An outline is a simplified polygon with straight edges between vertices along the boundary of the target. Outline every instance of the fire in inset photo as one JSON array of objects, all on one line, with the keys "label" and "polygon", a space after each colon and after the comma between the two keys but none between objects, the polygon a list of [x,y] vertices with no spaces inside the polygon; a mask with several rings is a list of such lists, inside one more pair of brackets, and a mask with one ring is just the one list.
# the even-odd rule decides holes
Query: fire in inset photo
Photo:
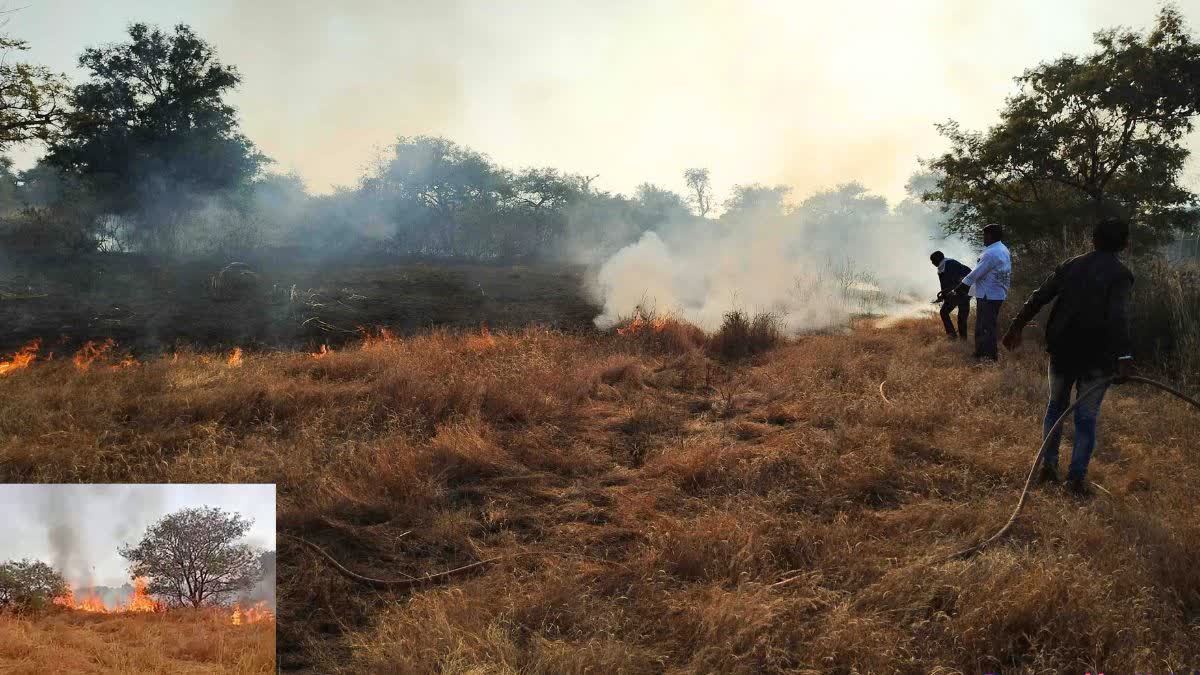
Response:
[{"label": "fire in inset photo", "polygon": [[0,485],[0,574],[0,673],[264,673],[275,672],[275,485],[59,485]]}]

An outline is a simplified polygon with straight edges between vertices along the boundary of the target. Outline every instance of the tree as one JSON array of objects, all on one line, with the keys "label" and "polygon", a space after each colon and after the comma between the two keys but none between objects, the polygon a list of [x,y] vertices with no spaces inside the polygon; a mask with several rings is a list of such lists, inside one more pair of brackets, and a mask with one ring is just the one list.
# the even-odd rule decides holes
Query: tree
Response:
[{"label": "tree", "polygon": [[184,509],[166,516],[148,528],[140,543],[135,547],[124,546],[119,549],[120,555],[130,561],[130,577],[146,577],[150,579],[146,592],[166,598],[176,605],[189,604],[194,607],[225,601],[253,587],[261,577],[261,551],[239,542],[253,523],[235,513],[228,513],[218,508],[202,507]]},{"label": "tree", "polygon": [[689,202],[695,206],[699,217],[706,218],[712,206],[712,191],[709,170],[705,168],[691,168],[684,171],[685,181],[690,191]]},{"label": "tree", "polygon": [[865,237],[875,234],[875,230],[889,218],[889,209],[885,198],[870,194],[860,182],[850,182],[830,189],[817,192],[801,201],[790,215],[804,224],[807,239],[811,240],[811,245],[829,247],[831,251],[849,252]]},{"label": "tree", "polygon": [[494,166],[487,156],[443,138],[419,136],[399,138],[387,155],[363,181],[360,192],[363,198],[377,202],[382,216],[396,226],[396,241],[408,252],[442,255],[461,253],[471,238],[464,233],[477,234],[483,215],[495,211],[499,202],[512,193],[507,173]]},{"label": "tree", "polygon": [[926,167],[942,174],[936,188],[927,192],[925,198],[946,205],[948,230],[975,235],[986,222],[1000,222],[1017,243],[1033,244],[1048,238],[1062,244],[1079,235],[1099,217],[1117,213],[1132,218],[1135,241],[1160,242],[1179,232],[1195,231],[1199,218],[1197,197],[1178,183],[1187,152],[1182,143],[1200,109],[1200,44],[1193,42],[1178,10],[1168,5],[1161,10],[1154,27],[1144,35],[1119,28],[1096,33],[1097,52],[1082,57],[1069,55],[1027,71],[1017,79],[1022,89],[1007,100],[999,123],[984,133],[963,131],[953,120],[937,127],[952,145],[949,151],[927,163]]},{"label": "tree", "polygon": [[684,197],[673,191],[661,188],[651,183],[642,183],[635,189],[633,219],[635,223],[643,229],[649,229],[664,223],[690,220],[691,215]]},{"label": "tree", "polygon": [[240,187],[255,175],[267,160],[239,130],[234,109],[224,98],[241,80],[235,68],[218,62],[213,48],[185,25],[177,25],[171,34],[138,22],[128,28],[129,41],[85,50],[78,63],[90,72],[90,79],[74,88],[69,98],[74,109],[65,117],[64,132],[50,145],[49,160],[69,174],[85,177],[104,198],[107,211],[133,219],[149,243],[171,246],[173,233],[169,228],[208,195]]},{"label": "tree", "polygon": [[10,53],[29,49],[27,42],[0,35],[0,152],[6,151],[13,146],[36,140],[45,141],[49,140],[64,113],[67,85],[65,77],[52,72],[45,67],[23,63],[9,63]]},{"label": "tree", "polygon": [[784,198],[792,189],[784,185],[770,186],[755,183],[748,185],[734,185],[733,194],[722,204],[725,210],[721,217],[722,220],[736,221],[743,218],[777,217],[783,215],[784,209]]},{"label": "tree", "polygon": [[507,211],[514,215],[506,237],[510,254],[531,254],[543,252],[565,232],[567,224],[567,208],[582,198],[586,191],[584,177],[564,173],[552,168],[527,168],[510,177],[511,188]]},{"label": "tree", "polygon": [[44,562],[25,559],[18,561],[10,561],[0,564],[0,608],[6,607],[24,609],[41,607],[67,592],[67,585],[61,574]]}]

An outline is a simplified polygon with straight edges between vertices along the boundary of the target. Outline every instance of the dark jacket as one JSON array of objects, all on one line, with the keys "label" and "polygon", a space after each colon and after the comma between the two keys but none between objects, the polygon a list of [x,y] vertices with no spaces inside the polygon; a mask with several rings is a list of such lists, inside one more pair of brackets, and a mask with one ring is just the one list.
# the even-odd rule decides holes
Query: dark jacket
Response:
[{"label": "dark jacket", "polygon": [[963,278],[971,272],[970,268],[954,259],[946,258],[943,262],[945,263],[938,275],[942,291],[949,292],[958,286]]},{"label": "dark jacket", "polygon": [[1058,366],[1068,368],[1097,367],[1111,372],[1117,359],[1131,354],[1127,309],[1134,277],[1113,252],[1094,251],[1065,261],[1059,266],[1030,297],[1013,321],[1013,329],[1022,329],[1046,303],[1057,297],[1046,324],[1046,348]]}]

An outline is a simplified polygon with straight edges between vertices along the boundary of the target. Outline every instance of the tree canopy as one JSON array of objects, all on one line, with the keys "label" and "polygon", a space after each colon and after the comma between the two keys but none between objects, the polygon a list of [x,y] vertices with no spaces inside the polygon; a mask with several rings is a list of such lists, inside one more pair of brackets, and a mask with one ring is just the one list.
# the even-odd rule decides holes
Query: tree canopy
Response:
[{"label": "tree canopy", "polygon": [[1200,219],[1197,197],[1178,182],[1188,152],[1182,143],[1200,109],[1200,45],[1193,41],[1178,9],[1167,5],[1161,10],[1153,27],[1143,35],[1125,28],[1095,33],[1096,51],[1085,56],[1068,55],[1029,70],[1017,78],[1021,91],[1009,98],[1000,114],[1000,122],[985,132],[968,132],[952,121],[938,126],[950,143],[950,150],[926,164],[940,176],[936,186],[924,198],[946,204],[949,230],[974,235],[988,222],[999,222],[1019,245],[1049,240],[1062,244],[1083,233],[1099,216],[1122,215],[1133,220],[1135,241],[1156,244],[1178,233],[1194,231]]},{"label": "tree canopy", "polygon": [[185,25],[177,25],[171,34],[138,22],[128,28],[129,41],[85,50],[78,63],[89,72],[89,80],[74,87],[70,95],[71,111],[65,116],[63,133],[53,140],[48,159],[66,173],[86,178],[103,197],[106,210],[135,220],[143,234],[151,238],[171,235],[161,231],[181,213],[196,207],[196,200],[214,192],[234,189],[251,180],[266,160],[239,130],[234,108],[224,99],[241,80],[237,70],[218,61],[212,47]]},{"label": "tree canopy", "polygon": [[28,50],[27,42],[6,36],[0,36],[0,53],[4,58],[0,60],[0,152],[6,151],[13,146],[35,140],[46,141],[51,138],[65,110],[67,85],[65,77],[41,66],[20,62],[9,62],[10,53]]},{"label": "tree canopy", "polygon": [[149,527],[136,547],[124,546],[119,549],[120,555],[128,560],[131,577],[149,577],[147,592],[164,598],[176,605],[187,604],[196,607],[225,601],[253,587],[262,576],[262,551],[240,542],[253,522],[235,513],[229,513],[214,507],[186,508],[168,515]]},{"label": "tree canopy", "polygon": [[55,598],[66,593],[67,585],[61,574],[44,562],[26,559],[18,561],[8,561],[0,564],[0,609],[7,607],[22,609],[37,608],[45,605]]}]

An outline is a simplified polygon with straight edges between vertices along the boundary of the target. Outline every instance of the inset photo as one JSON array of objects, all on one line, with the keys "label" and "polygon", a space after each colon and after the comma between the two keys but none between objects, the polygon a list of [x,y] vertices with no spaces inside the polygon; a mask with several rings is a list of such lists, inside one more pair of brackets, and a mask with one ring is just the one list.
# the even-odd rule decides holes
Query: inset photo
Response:
[{"label": "inset photo", "polygon": [[68,673],[271,673],[275,671],[276,490],[274,484],[42,484],[0,484],[0,672],[21,674]]}]

